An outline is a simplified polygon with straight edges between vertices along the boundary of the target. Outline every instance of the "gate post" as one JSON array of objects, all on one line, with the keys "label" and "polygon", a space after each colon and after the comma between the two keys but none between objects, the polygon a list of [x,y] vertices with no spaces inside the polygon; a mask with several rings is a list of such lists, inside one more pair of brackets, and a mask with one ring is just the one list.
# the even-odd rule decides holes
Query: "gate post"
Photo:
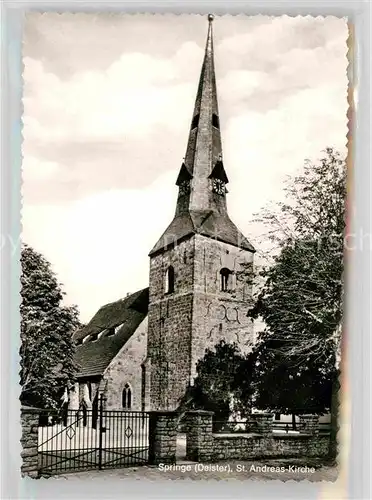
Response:
[{"label": "gate post", "polygon": [[22,435],[21,442],[23,449],[21,453],[22,462],[21,469],[21,473],[23,477],[26,476],[33,478],[39,478],[38,451],[38,437],[39,415],[41,410],[32,408],[22,407],[21,410],[21,419]]},{"label": "gate post", "polygon": [[188,428],[186,438],[186,459],[199,462],[203,461],[207,461],[211,459],[213,450],[213,437],[212,433],[213,427],[213,418],[214,412],[202,410],[192,410],[187,413]]},{"label": "gate post", "polygon": [[257,432],[259,434],[261,434],[267,436],[272,434],[273,430],[273,414],[269,413],[258,413],[253,415],[258,427]]},{"label": "gate post", "polygon": [[318,415],[310,414],[303,414],[305,415],[300,415],[300,422],[301,430],[300,432],[307,434],[313,435],[314,436],[318,434],[319,432],[319,417]]},{"label": "gate post", "polygon": [[106,432],[106,428],[104,426],[103,414],[104,408],[104,402],[105,398],[104,398],[103,394],[101,394],[99,402],[99,435],[98,462],[98,467],[100,471],[102,468],[102,455],[103,437],[103,433]]},{"label": "gate post", "polygon": [[176,459],[177,435],[177,426],[178,416],[176,412],[172,411],[153,411],[149,413],[149,463],[152,465],[175,463]]}]

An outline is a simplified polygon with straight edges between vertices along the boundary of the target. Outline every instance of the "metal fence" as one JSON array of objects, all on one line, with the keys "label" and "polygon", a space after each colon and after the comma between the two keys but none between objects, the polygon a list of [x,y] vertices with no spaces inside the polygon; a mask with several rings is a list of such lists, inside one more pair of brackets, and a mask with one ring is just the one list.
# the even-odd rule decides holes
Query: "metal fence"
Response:
[{"label": "metal fence", "polygon": [[258,427],[257,422],[253,419],[248,419],[244,422],[240,421],[213,421],[213,433],[249,433],[257,431]]},{"label": "metal fence", "polygon": [[[258,431],[258,422],[253,418],[249,418],[245,421],[213,421],[213,433],[253,433]],[[287,434],[294,433],[299,433],[301,430],[301,426],[300,422],[296,422],[295,426],[293,426],[292,422],[285,422],[273,421],[272,428],[274,433],[283,433]],[[330,431],[330,423],[319,423],[319,434],[328,434]]]},{"label": "metal fence", "polygon": [[101,404],[97,411],[82,409],[78,411],[68,410],[62,414],[55,412],[46,412],[40,416],[38,443],[39,471],[45,474],[55,474],[87,469],[95,469],[118,468],[148,463],[149,449],[149,415],[144,412],[118,411],[104,410]]}]

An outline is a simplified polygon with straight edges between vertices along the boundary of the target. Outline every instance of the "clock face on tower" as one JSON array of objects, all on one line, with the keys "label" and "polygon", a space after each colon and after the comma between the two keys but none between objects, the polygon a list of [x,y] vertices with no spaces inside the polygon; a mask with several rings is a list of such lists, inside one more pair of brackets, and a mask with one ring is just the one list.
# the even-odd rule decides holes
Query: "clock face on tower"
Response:
[{"label": "clock face on tower", "polygon": [[190,191],[190,183],[188,180],[184,180],[179,186],[179,192],[181,196],[183,196],[187,195]]},{"label": "clock face on tower", "polygon": [[225,195],[226,191],[225,183],[222,180],[218,179],[213,179],[213,186],[212,188],[214,193],[215,193],[219,195]]}]

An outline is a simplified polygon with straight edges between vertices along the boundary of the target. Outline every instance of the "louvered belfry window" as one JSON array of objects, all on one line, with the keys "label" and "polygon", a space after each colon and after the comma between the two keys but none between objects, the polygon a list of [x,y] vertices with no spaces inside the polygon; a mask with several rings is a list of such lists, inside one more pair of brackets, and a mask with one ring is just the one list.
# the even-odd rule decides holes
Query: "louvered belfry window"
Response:
[{"label": "louvered belfry window", "polygon": [[165,279],[165,292],[166,294],[170,294],[174,292],[175,282],[175,275],[173,266],[169,266],[167,269]]},{"label": "louvered belfry window", "polygon": [[232,271],[227,268],[222,268],[220,271],[220,275],[221,283],[220,285],[221,291],[225,292],[231,289],[231,279]]},{"label": "louvered belfry window", "polygon": [[219,121],[219,117],[215,114],[213,114],[212,117],[212,126],[218,129],[220,128]]},{"label": "louvered belfry window", "polygon": [[192,130],[196,128],[197,126],[198,128],[199,120],[199,114],[195,116],[194,115],[192,122],[191,128]]}]

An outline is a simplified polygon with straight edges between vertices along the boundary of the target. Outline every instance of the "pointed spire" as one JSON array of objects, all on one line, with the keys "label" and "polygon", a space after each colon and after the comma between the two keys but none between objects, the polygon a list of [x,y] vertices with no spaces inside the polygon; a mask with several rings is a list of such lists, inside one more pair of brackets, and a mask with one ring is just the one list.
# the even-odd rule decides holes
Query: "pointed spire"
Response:
[{"label": "pointed spire", "polygon": [[[180,191],[176,214],[186,210],[195,211],[221,210],[225,206],[225,199],[223,195],[218,200],[212,191],[212,184],[214,176],[222,173],[222,182],[226,183],[227,179],[222,162],[222,149],[214,61],[213,34],[213,14],[208,14],[208,31],[204,55],[191,124],[185,157],[177,181]],[[185,188],[186,182],[190,182],[190,189]],[[190,180],[186,179],[188,172]],[[218,162],[218,169],[214,168]],[[184,200],[186,195],[188,199]]]},{"label": "pointed spire", "polygon": [[254,252],[254,248],[230,219],[226,207],[226,186],[228,180],[223,163],[215,73],[212,24],[214,17],[211,13],[208,17],[208,32],[204,56],[191,124],[186,152],[177,179],[176,184],[179,188],[175,217],[150,252],[150,257],[171,248],[177,243],[194,234],[198,234],[236,246]]}]

